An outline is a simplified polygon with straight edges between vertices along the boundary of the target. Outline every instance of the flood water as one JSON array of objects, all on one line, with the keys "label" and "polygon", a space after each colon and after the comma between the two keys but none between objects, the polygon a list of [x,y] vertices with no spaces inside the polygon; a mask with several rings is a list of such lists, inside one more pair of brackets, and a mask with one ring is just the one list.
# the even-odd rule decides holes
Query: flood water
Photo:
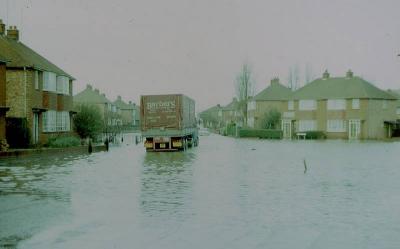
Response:
[{"label": "flood water", "polygon": [[298,248],[400,248],[400,142],[297,141],[275,141],[251,139],[236,139],[212,135],[201,137],[199,147],[184,152],[164,153],[146,153],[141,145],[126,144],[110,148],[110,152],[103,152],[90,155],[74,154],[58,154],[0,160],[0,248],[150,248]]}]

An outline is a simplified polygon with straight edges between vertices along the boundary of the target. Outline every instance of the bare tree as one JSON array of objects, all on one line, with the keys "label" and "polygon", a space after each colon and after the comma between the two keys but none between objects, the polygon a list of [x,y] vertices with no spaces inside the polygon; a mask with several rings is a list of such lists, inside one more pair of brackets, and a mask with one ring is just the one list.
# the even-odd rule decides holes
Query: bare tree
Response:
[{"label": "bare tree", "polygon": [[293,90],[296,90],[299,86],[299,72],[298,65],[294,65],[296,66],[292,66],[289,68],[288,83],[288,87]]},{"label": "bare tree", "polygon": [[307,63],[305,67],[305,82],[304,86],[305,85],[309,83],[313,80],[314,80],[314,78],[311,65]]},{"label": "bare tree", "polygon": [[243,115],[244,123],[246,126],[247,122],[247,104],[249,97],[253,96],[255,90],[255,86],[254,82],[252,78],[252,73],[250,68],[248,64],[243,64],[241,71],[237,76],[236,79],[235,85],[235,89],[239,104],[239,108]]}]

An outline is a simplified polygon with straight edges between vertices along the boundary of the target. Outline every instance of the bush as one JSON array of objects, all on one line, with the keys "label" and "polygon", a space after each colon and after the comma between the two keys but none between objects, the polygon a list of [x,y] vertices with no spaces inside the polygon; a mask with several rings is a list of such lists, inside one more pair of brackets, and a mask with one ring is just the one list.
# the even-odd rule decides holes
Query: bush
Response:
[{"label": "bush", "polygon": [[102,132],[103,128],[103,119],[100,111],[98,107],[93,105],[79,105],[77,114],[74,117],[74,123],[75,129],[78,134],[81,138],[85,138],[89,137],[93,139]]},{"label": "bush", "polygon": [[79,146],[80,144],[80,139],[76,137],[72,136],[62,136],[60,137],[54,137],[49,139],[47,145],[48,147],[57,148],[63,148],[68,147]]},{"label": "bush", "polygon": [[225,135],[230,136],[236,136],[236,125],[235,123],[231,123],[227,125],[225,131]]},{"label": "bush", "polygon": [[11,148],[28,148],[30,144],[30,130],[27,124],[27,119],[25,118],[6,118],[6,139],[8,143]]},{"label": "bush", "polygon": [[239,136],[242,137],[254,137],[270,139],[281,139],[282,137],[282,132],[281,130],[263,129],[241,129],[239,132]]},{"label": "bush", "polygon": [[326,134],[324,132],[320,131],[309,131],[305,132],[306,134],[306,139],[326,139]]}]

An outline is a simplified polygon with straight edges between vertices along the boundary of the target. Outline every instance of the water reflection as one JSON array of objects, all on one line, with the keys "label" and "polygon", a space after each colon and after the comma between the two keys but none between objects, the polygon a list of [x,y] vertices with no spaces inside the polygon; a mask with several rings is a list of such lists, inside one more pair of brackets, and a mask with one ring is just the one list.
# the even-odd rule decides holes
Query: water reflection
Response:
[{"label": "water reflection", "polygon": [[175,152],[173,153],[146,153],[142,166],[141,173],[141,182],[140,203],[143,213],[149,216],[157,216],[166,214],[182,217],[183,210],[189,210],[186,206],[191,198],[192,186],[193,176],[192,178],[193,169],[192,165],[194,160],[196,159],[194,152]]},{"label": "water reflection", "polygon": [[66,176],[70,174],[71,168],[65,166],[72,165],[76,159],[77,160],[85,157],[88,155],[77,152],[72,152],[67,154],[64,152],[60,152],[56,153],[42,153],[34,155],[2,159],[0,161],[0,196],[19,194],[32,196],[36,198],[50,197],[60,200],[68,200],[69,196],[62,181],[62,178],[57,178],[57,182],[53,180],[55,176]]}]

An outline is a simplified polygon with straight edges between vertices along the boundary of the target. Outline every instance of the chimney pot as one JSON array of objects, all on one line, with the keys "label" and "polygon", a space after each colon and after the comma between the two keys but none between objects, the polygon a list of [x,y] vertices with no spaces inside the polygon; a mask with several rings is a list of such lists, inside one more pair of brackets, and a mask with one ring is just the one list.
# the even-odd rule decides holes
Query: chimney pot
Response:
[{"label": "chimney pot", "polygon": [[279,84],[279,79],[280,78],[276,77],[272,79],[270,83],[272,84],[270,85]]},{"label": "chimney pot", "polygon": [[95,89],[95,92],[99,94],[99,89]]},{"label": "chimney pot", "polygon": [[353,72],[350,70],[349,69],[346,73],[346,78],[352,78],[353,76]]},{"label": "chimney pot", "polygon": [[5,33],[6,27],[1,18],[0,21],[0,35],[4,35]]},{"label": "chimney pot", "polygon": [[92,87],[89,83],[88,85],[87,83],[86,88],[91,90],[92,88]]},{"label": "chimney pot", "polygon": [[14,40],[18,41],[19,39],[19,31],[16,26],[10,26],[8,30],[7,31],[7,37]]},{"label": "chimney pot", "polygon": [[121,96],[119,94],[117,98],[119,99],[117,100],[121,100]]},{"label": "chimney pot", "polygon": [[323,72],[323,79],[325,79],[325,80],[329,78],[330,76],[328,70],[325,70],[324,74]]}]

